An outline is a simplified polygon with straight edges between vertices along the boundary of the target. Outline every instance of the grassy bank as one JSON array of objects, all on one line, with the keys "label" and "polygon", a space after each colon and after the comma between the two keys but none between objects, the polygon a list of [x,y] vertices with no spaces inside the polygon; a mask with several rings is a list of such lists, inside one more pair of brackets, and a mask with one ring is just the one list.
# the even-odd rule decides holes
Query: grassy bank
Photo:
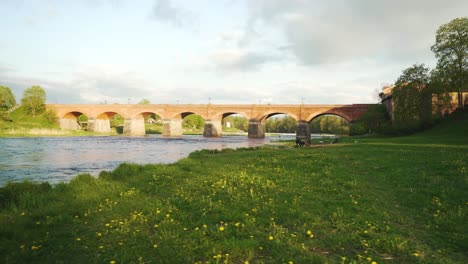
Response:
[{"label": "grassy bank", "polygon": [[0,262],[5,263],[151,263],[379,263],[468,263],[467,217],[468,201],[468,151],[467,134],[460,134],[468,128],[466,116],[451,121],[425,133],[403,138],[359,139],[354,143],[308,148],[271,148],[197,152],[172,165],[142,165],[123,164],[111,172],[104,172],[97,178],[87,175],[80,175],[70,183],[52,187],[47,184],[12,184],[0,189]]}]

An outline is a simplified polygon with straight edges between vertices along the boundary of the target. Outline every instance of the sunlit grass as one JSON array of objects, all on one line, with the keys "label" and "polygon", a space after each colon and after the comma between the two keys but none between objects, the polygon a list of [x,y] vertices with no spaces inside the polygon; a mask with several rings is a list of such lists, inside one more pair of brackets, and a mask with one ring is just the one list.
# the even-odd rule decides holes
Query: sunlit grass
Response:
[{"label": "sunlit grass", "polygon": [[[468,263],[468,245],[467,240],[468,144],[454,144],[440,136],[425,142],[420,134],[401,141],[389,138],[353,143],[310,148],[276,147],[220,151],[206,150],[193,153],[187,158],[170,165],[143,165],[123,164],[111,172],[102,172],[98,178],[82,174],[68,184],[52,186],[47,184],[13,183],[0,190],[0,262],[5,263],[150,263],[395,263]],[[459,131],[443,130],[446,136],[457,135]]]}]

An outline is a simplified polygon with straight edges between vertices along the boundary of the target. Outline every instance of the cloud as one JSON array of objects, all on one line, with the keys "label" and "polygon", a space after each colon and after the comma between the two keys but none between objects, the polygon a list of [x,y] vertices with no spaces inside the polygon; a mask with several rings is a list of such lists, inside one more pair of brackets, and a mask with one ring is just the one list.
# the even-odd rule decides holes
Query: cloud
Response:
[{"label": "cloud", "polygon": [[255,70],[259,68],[264,64],[268,62],[276,59],[275,57],[256,52],[243,49],[234,48],[232,49],[225,49],[216,51],[212,53],[209,57],[210,62],[214,67],[214,69],[224,71],[248,71]]},{"label": "cloud", "polygon": [[192,12],[184,8],[177,5],[170,0],[157,0],[154,5],[151,11],[151,17],[157,21],[161,22],[166,23],[175,27],[179,27],[197,24],[197,19],[196,15]]},{"label": "cloud", "polygon": [[74,72],[70,73],[70,77],[66,81],[49,78],[26,77],[11,69],[5,72],[0,64],[0,79],[3,83],[1,84],[10,86],[18,99],[25,89],[33,85],[39,85],[44,88],[47,94],[47,101],[50,103],[101,103],[105,102],[112,103],[127,103],[129,99],[133,103],[142,98],[146,98],[160,94],[164,94],[164,91],[155,91],[154,86],[134,72],[126,70],[126,69],[108,65],[101,65],[84,67]]},{"label": "cloud", "polygon": [[261,0],[257,1],[248,1],[250,16],[248,27],[257,29],[259,24],[267,27],[281,29],[289,51],[294,54],[299,61],[307,65],[317,65],[327,63],[334,63],[347,60],[371,59],[392,60],[414,60],[433,57],[429,49],[434,40],[435,32],[439,26],[456,17],[466,15],[464,10],[468,10],[468,2],[460,0],[450,0],[444,1],[432,0],[428,1],[424,0],[407,1],[403,0],[387,1],[370,1],[366,0],[344,1],[333,0],[324,2],[299,0]]}]

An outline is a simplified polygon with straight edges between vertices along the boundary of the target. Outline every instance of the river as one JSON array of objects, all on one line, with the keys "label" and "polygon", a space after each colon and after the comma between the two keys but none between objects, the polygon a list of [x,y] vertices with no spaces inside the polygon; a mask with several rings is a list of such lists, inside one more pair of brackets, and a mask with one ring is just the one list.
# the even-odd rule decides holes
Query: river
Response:
[{"label": "river", "polygon": [[[0,138],[0,186],[4,186],[7,182],[29,180],[37,182],[48,182],[53,184],[61,182],[67,182],[80,173],[88,173],[96,175],[103,170],[113,170],[121,163],[126,162],[142,164],[155,163],[171,163],[188,156],[193,151],[203,149],[213,149],[255,147],[265,144],[279,137],[268,137],[264,139],[249,139],[245,136],[225,136],[218,138],[205,138],[201,136],[185,136],[178,138],[164,138],[159,135],[150,135],[139,137],[111,136],[67,137],[38,137],[16,138]],[[295,137],[289,135],[280,137],[290,139]]]}]

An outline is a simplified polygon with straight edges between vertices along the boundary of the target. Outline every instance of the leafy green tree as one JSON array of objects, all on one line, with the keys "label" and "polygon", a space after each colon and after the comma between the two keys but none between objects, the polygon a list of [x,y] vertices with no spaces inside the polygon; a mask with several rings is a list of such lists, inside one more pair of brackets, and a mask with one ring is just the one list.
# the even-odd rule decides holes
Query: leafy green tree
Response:
[{"label": "leafy green tree", "polygon": [[233,119],[233,126],[238,129],[245,131],[248,131],[248,122],[247,118],[246,118],[242,116],[234,116]]},{"label": "leafy green tree", "polygon": [[204,127],[204,119],[200,116],[195,114],[191,114],[187,116],[186,116],[183,121],[183,127],[187,128],[196,129],[200,129]]},{"label": "leafy green tree", "polygon": [[297,127],[297,122],[294,118],[287,116],[283,116],[285,117],[275,117],[267,119],[265,125],[265,132],[284,133],[293,133],[296,131]]},{"label": "leafy green tree", "polygon": [[311,133],[329,133],[333,134],[342,135],[349,134],[350,127],[348,121],[341,117],[333,115],[324,115],[313,119],[310,123]]},{"label": "leafy green tree", "polygon": [[46,95],[45,91],[39,86],[32,86],[24,91],[23,98],[22,96],[21,102],[22,106],[26,109],[27,113],[32,115],[33,116],[39,115],[45,111],[45,107]]},{"label": "leafy green tree", "polygon": [[16,105],[16,100],[14,95],[9,87],[4,86],[0,86],[0,111],[7,111]]},{"label": "leafy green tree", "polygon": [[150,101],[147,99],[143,98],[142,100],[138,102],[138,104],[143,105],[150,104]]},{"label": "leafy green tree", "polygon": [[429,74],[429,69],[422,64],[416,64],[406,69],[405,69],[396,82],[393,90],[394,110],[394,120],[398,126],[407,127],[415,127],[430,122],[431,114],[431,92],[428,88],[430,79]]},{"label": "leafy green tree", "polygon": [[463,91],[468,91],[468,17],[461,17],[453,20],[448,23],[441,26],[436,33],[436,42],[431,48],[438,60],[437,64],[437,68],[440,74],[444,75],[443,81],[455,91],[458,93],[458,108],[463,108],[464,104],[463,99]]}]

